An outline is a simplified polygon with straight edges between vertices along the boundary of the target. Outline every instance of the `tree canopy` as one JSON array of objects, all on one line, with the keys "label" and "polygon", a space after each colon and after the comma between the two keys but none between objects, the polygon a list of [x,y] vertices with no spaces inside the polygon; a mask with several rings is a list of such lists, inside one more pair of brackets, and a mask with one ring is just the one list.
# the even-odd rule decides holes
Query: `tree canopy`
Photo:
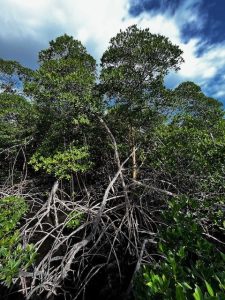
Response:
[{"label": "tree canopy", "polygon": [[13,299],[11,294],[26,299],[94,299],[130,299],[195,300],[224,299],[225,289],[224,245],[225,229],[225,184],[224,180],[225,160],[225,126],[223,104],[205,94],[195,82],[184,82],[172,89],[165,87],[165,76],[171,71],[178,71],[183,62],[182,51],[166,37],[150,33],[150,29],[141,29],[134,25],[115,35],[110,41],[108,49],[102,55],[99,72],[95,60],[78,40],[65,34],[50,42],[48,48],[39,52],[39,67],[34,71],[22,66],[17,62],[0,60],[0,173],[0,288],[5,299]]}]

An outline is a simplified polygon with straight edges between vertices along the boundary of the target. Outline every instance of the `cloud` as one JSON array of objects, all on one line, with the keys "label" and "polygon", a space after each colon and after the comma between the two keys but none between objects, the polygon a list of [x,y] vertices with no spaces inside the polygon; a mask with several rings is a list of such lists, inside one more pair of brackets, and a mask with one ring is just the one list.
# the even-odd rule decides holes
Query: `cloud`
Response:
[{"label": "cloud", "polygon": [[[148,7],[144,7],[135,14],[130,15],[131,8],[134,4],[134,0],[59,0],[0,0],[1,7],[0,14],[0,57],[7,59],[15,59],[31,67],[37,66],[37,53],[42,49],[47,47],[49,41],[62,34],[66,33],[73,36],[81,41],[87,48],[90,53],[99,61],[102,54],[107,47],[109,41],[120,29],[124,29],[128,26],[135,23],[142,27],[149,27],[152,33],[159,33],[169,37],[172,42],[179,45],[182,50],[185,61],[178,74],[170,74],[167,79],[167,84],[172,87],[184,80],[192,80],[201,85],[203,89],[213,95],[223,98],[224,82],[221,78],[222,74],[225,69],[225,42],[210,45],[201,35],[189,36],[186,40],[184,34],[184,28],[199,30],[204,27],[207,16],[201,9],[202,0],[179,0],[173,1],[135,0],[136,7],[141,3],[148,3]],[[150,4],[156,5],[150,9]]]},{"label": "cloud", "polygon": [[48,41],[63,33],[71,34],[76,38],[82,41],[87,46],[94,56],[98,59],[107,46],[110,38],[118,32],[121,27],[125,29],[129,22],[123,20],[127,14],[128,8],[128,0],[96,0],[92,1],[88,0],[37,0],[0,0],[1,4],[0,17],[0,40],[2,45],[7,40],[15,40],[15,52],[17,51],[16,46],[18,42],[24,44],[29,48],[31,43],[39,50],[39,46],[43,44],[44,48],[48,45]]}]

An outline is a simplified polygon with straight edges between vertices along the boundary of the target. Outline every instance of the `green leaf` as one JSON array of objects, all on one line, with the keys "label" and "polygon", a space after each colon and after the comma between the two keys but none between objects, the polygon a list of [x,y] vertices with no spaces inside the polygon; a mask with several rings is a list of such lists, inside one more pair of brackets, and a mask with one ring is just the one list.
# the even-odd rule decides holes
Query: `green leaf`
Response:
[{"label": "green leaf", "polygon": [[210,284],[206,281],[205,282],[207,290],[210,295],[210,296],[214,296],[214,292]]},{"label": "green leaf", "polygon": [[201,289],[200,289],[197,285],[193,294],[195,300],[203,300],[203,297]]},{"label": "green leaf", "polygon": [[184,295],[183,287],[181,285],[177,285],[176,288],[176,300],[186,300],[185,293]]},{"label": "green leaf", "polygon": [[184,287],[191,290],[193,288],[186,282],[184,282],[182,283],[183,287]]}]

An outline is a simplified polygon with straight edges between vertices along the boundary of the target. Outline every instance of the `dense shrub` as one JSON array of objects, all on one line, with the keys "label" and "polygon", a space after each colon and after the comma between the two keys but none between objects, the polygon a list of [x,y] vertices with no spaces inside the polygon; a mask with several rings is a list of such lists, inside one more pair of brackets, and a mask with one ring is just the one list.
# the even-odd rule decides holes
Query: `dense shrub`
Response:
[{"label": "dense shrub", "polygon": [[17,277],[20,270],[27,270],[31,265],[34,262],[36,254],[33,245],[30,244],[24,245],[21,241],[22,238],[18,229],[17,228],[21,219],[28,210],[28,206],[23,198],[18,196],[8,196],[0,199],[0,278],[6,285],[10,286],[12,282],[14,277]]}]

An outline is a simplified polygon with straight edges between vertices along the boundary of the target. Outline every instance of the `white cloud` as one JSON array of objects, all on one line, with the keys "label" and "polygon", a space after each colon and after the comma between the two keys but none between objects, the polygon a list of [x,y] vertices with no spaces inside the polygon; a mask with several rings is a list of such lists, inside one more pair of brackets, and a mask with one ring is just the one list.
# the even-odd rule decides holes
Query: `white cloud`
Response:
[{"label": "white cloud", "polygon": [[173,19],[166,17],[168,16],[158,14],[154,16],[147,13],[143,13],[138,17],[132,19],[133,23],[136,23],[143,28],[148,27],[152,33],[165,35],[166,36],[174,43],[178,44],[180,41],[180,31]]},{"label": "white cloud", "polygon": [[203,25],[204,27],[204,17],[201,12],[201,17],[199,13],[198,6],[204,1],[202,0],[184,0],[186,1],[182,1],[177,9],[176,9],[174,17],[176,19],[176,23],[180,25],[187,24],[192,24],[194,23],[196,28],[200,29]]},{"label": "white cloud", "polygon": [[213,45],[210,47],[205,47],[203,54],[198,57],[197,51],[204,41],[194,38],[190,39],[187,43],[183,42],[181,36],[181,26],[189,22],[191,22],[201,27],[204,23],[204,16],[200,18],[196,5],[203,0],[185,0],[173,16],[166,14],[168,13],[155,15],[148,13],[143,13],[137,17],[128,16],[129,0],[21,0],[0,0],[0,38],[5,39],[28,41],[27,47],[29,47],[29,40],[40,42],[47,47],[48,41],[63,33],[67,33],[82,41],[87,47],[89,51],[98,61],[106,47],[111,37],[115,35],[120,29],[124,29],[130,25],[136,23],[141,27],[149,27],[152,33],[159,33],[169,37],[172,42],[179,45],[184,52],[183,56],[185,61],[179,72],[175,81],[187,80],[191,80],[195,81],[203,86],[207,86],[207,82],[218,74],[225,66],[225,44]]},{"label": "white cloud", "polygon": [[225,90],[219,90],[219,91],[215,93],[215,97],[219,97],[217,98],[225,96]]},{"label": "white cloud", "polygon": [[[92,49],[95,55],[99,57],[102,52],[106,47],[110,38],[118,32],[121,27],[125,28],[130,22],[121,20],[127,15],[128,5],[128,0],[122,0],[50,0],[0,0],[1,9],[0,12],[0,36],[4,37],[17,38],[31,37],[33,39],[41,39],[48,40],[53,38],[57,35],[64,33],[70,34],[79,39],[85,44],[90,43],[94,43],[97,48]],[[58,28],[55,33],[54,27]]]}]

